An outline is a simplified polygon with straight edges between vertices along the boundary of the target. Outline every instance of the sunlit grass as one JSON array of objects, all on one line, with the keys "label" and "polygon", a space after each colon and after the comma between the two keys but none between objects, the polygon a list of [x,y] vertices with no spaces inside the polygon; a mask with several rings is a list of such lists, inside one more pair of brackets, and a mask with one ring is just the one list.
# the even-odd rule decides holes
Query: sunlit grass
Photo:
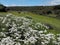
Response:
[{"label": "sunlit grass", "polygon": [[28,16],[32,17],[34,21],[35,19],[36,22],[47,23],[53,26],[54,28],[48,31],[53,33],[57,34],[55,33],[60,33],[60,20],[55,18],[44,16],[31,13],[27,12],[20,12],[22,13],[14,12],[10,12],[4,13],[6,12],[0,12],[0,14],[4,14],[3,15],[5,14],[6,15],[7,13],[11,13],[17,16],[22,16],[20,17],[24,16],[22,17]]}]

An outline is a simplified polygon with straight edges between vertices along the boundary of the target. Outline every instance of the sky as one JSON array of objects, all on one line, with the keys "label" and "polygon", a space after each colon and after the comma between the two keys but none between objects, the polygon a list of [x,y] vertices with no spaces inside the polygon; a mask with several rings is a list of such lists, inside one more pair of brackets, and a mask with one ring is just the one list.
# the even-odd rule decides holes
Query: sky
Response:
[{"label": "sky", "polygon": [[60,0],[0,0],[0,3],[6,6],[46,6],[55,5],[59,5],[60,4]]}]

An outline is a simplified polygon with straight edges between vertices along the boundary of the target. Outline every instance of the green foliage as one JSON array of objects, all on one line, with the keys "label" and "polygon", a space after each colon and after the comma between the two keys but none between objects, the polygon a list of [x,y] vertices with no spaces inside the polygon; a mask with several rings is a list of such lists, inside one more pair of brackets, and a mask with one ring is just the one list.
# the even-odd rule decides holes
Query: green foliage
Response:
[{"label": "green foliage", "polygon": [[[32,13],[29,12],[25,13],[24,12],[19,14],[20,13],[15,12],[11,12],[11,13],[16,15],[17,16],[21,16],[19,17],[25,16],[23,17],[28,16],[29,16],[33,18],[36,22],[39,22],[51,25],[53,28],[54,29],[48,30],[54,33],[58,33],[59,32],[60,34],[60,20],[55,18],[45,16],[41,15],[39,15]],[[51,15],[53,15],[52,13]],[[56,30],[57,30],[57,31],[56,32]]]},{"label": "green foliage", "polygon": [[2,4],[0,4],[0,12],[5,12],[6,10],[5,9],[6,7]]},{"label": "green foliage", "polygon": [[[1,16],[0,17],[0,44],[3,45],[1,44],[6,45],[60,45],[60,34],[56,34],[56,36],[54,33],[48,32],[49,27],[45,25],[44,24],[39,22],[40,23],[34,22],[36,21],[31,19],[33,18],[29,17],[25,17],[27,18],[23,17],[15,16],[10,13],[10,14],[3,16],[5,15]],[[25,14],[25,13],[24,12],[24,14]],[[22,14],[21,13],[21,15],[22,15]]]},{"label": "green foliage", "polygon": [[[58,6],[16,6],[8,7],[6,8],[10,10],[7,11],[16,11],[20,12],[18,11],[23,12],[21,11],[26,12],[31,12],[36,14],[43,15],[55,14],[57,18],[58,16],[60,19],[60,5],[56,5]],[[59,11],[58,12],[58,10],[59,10]]]},{"label": "green foliage", "polygon": [[[21,12],[22,13],[14,12],[13,10],[12,12],[2,12],[2,13],[0,13],[0,15],[4,16],[5,15],[9,13],[11,13],[17,16],[20,16],[20,17],[26,17],[26,18],[29,18],[32,17],[34,21],[36,21],[36,22],[41,22],[41,23],[48,24],[53,27],[53,29],[51,29],[48,32],[51,32],[56,34],[56,33],[60,33],[60,20],[59,19],[53,18],[52,17],[43,16],[43,15],[37,15],[37,14],[34,14],[29,12]],[[50,15],[54,15],[54,14],[50,14]],[[26,16],[27,16],[27,17]],[[28,17],[29,16],[29,17]],[[34,23],[35,23],[35,22]],[[57,31],[56,31],[57,30]]]}]

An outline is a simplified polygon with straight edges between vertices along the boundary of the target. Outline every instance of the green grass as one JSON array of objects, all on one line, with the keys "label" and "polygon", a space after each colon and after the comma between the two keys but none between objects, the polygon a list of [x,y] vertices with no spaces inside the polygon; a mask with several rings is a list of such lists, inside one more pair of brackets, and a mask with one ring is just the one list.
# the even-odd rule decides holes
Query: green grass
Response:
[{"label": "green grass", "polygon": [[54,34],[59,33],[60,33],[60,20],[55,18],[45,16],[41,15],[33,14],[34,13],[23,12],[19,13],[15,12],[7,12],[7,13],[3,12],[4,13],[0,12],[0,14],[5,15],[3,14],[7,15],[5,14],[10,13],[11,13],[17,16],[21,16],[19,17],[24,16],[25,17],[26,16],[30,16],[34,19],[33,20],[37,21],[35,22],[47,23],[53,26],[55,28],[48,31],[54,33],[56,33]]}]

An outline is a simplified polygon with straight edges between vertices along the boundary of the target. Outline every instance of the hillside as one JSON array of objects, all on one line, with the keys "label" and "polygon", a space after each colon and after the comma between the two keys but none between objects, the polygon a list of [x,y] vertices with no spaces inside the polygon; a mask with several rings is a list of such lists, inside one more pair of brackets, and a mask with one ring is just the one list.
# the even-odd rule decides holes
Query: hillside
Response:
[{"label": "hillside", "polygon": [[[46,21],[47,20],[49,22],[49,19],[50,19],[50,21],[54,20],[54,21],[59,21],[53,18],[49,18],[44,16],[40,16],[40,15],[32,14],[32,13],[21,13],[21,14],[19,14],[15,12],[9,13],[8,14],[7,13],[4,13],[4,14],[6,14],[6,15],[0,15],[0,43],[1,45],[60,45],[60,33],[57,33],[57,31],[60,32],[60,31],[57,30],[57,31],[56,30],[49,30],[49,27],[41,23],[41,22],[43,20],[44,21],[45,20]],[[33,18],[28,18],[28,17],[20,17],[25,15],[26,16],[27,14],[28,16],[32,16]],[[37,22],[38,19],[44,18],[40,22]],[[35,20],[32,19],[37,19],[35,23]],[[50,22],[51,24],[52,22]],[[38,17],[36,18],[36,17]],[[2,13],[3,14],[3,13]],[[18,15],[17,15],[18,14]],[[48,19],[48,20],[47,20]],[[51,19],[52,19],[52,20]],[[54,24],[54,23],[53,23]],[[57,24],[58,25],[58,24]],[[42,43],[43,42],[43,43]]]},{"label": "hillside", "polygon": [[13,6],[7,7],[7,10],[10,11],[14,11],[23,12],[21,11],[26,12],[31,12],[36,14],[45,15],[54,14],[54,17],[56,17],[60,18],[60,5],[55,5],[57,6]]},{"label": "hillside", "polygon": [[26,17],[27,16],[32,17],[34,21],[44,23],[42,24],[46,24],[51,27],[53,28],[49,28],[51,29],[47,31],[55,33],[60,33],[60,19],[58,19],[54,18],[41,15],[33,14],[35,13],[26,12],[22,12],[20,13],[16,12],[12,11],[14,12],[4,12],[0,13],[0,15],[3,15],[4,16],[10,13],[11,13],[16,16],[22,17]]},{"label": "hillside", "polygon": [[[57,11],[59,8],[58,9],[54,8],[52,7],[54,6],[50,7],[49,6],[44,8],[45,9],[42,9],[40,8],[43,8],[38,6],[37,7],[33,6],[35,7],[21,7],[17,6],[19,7],[15,6],[17,7],[8,7],[4,9],[6,12],[2,11],[4,12],[0,12],[0,36],[1,40],[0,38],[0,44],[3,45],[3,44],[6,45],[16,45],[14,44],[19,45],[60,45],[60,19],[54,18],[52,17],[56,15],[56,17],[60,17],[59,16],[60,12],[59,14],[60,9],[59,11]],[[42,10],[39,10],[37,9],[39,8]],[[47,11],[48,11],[48,13],[44,13]],[[54,14],[51,12],[52,10],[54,13]],[[45,43],[46,41],[49,43]],[[42,14],[39,13],[43,12],[42,13]],[[42,41],[43,43],[41,43]]]},{"label": "hillside", "polygon": [[52,16],[49,14],[53,14],[52,18],[53,17],[55,17],[60,18],[60,5],[52,6],[9,6],[7,7],[1,4],[0,5],[0,12],[4,11],[2,12],[9,11],[16,11],[20,13],[21,12],[31,12],[36,14],[43,15]]}]

